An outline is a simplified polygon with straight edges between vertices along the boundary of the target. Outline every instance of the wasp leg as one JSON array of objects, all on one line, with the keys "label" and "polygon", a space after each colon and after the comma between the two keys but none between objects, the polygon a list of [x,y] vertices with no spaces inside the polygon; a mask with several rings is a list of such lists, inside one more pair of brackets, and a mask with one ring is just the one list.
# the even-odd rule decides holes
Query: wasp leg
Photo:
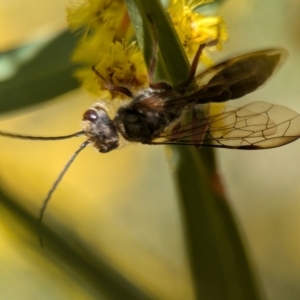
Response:
[{"label": "wasp leg", "polygon": [[198,63],[201,55],[203,51],[206,47],[214,46],[218,44],[220,36],[220,29],[218,26],[218,33],[216,38],[207,43],[201,44],[200,44],[198,49],[192,62],[190,69],[189,76],[185,83],[187,86],[192,81],[195,75],[197,68]]},{"label": "wasp leg", "polygon": [[[152,55],[152,57],[150,63],[148,74],[149,74],[149,82],[150,80],[149,86],[154,89],[163,89],[167,90],[171,88],[171,87],[168,83],[162,82],[157,83],[153,83],[153,79],[156,66],[157,62],[158,44],[157,30],[155,25],[151,17],[149,15],[148,17],[149,21],[152,28],[152,29],[154,40]],[[209,42],[202,44],[200,44],[198,49],[192,62],[187,80],[183,82],[183,86],[185,84],[188,86],[192,81],[194,77],[196,72],[199,59],[204,49],[207,47],[213,46],[218,44],[220,36],[220,29],[218,26],[218,32],[217,37]]]},{"label": "wasp leg", "polygon": [[122,86],[115,86],[104,78],[97,70],[95,66],[92,66],[92,69],[97,76],[103,80],[106,88],[111,91],[120,93],[128,97],[133,99],[134,97],[134,96],[131,91],[127,88]]}]

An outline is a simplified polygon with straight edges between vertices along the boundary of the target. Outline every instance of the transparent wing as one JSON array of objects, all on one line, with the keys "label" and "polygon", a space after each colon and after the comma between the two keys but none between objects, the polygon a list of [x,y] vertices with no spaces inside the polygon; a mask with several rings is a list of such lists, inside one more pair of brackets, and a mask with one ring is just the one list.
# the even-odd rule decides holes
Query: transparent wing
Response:
[{"label": "transparent wing", "polygon": [[289,143],[300,138],[300,119],[299,114],[286,107],[263,102],[254,102],[239,108],[229,108],[225,109],[220,113],[207,117],[202,116],[208,112],[203,111],[203,105],[196,105],[185,108],[180,118],[162,132],[159,136],[152,140],[151,144],[170,144],[202,146],[242,149],[264,149],[278,147]]},{"label": "transparent wing", "polygon": [[171,89],[147,98],[135,101],[130,106],[135,109],[151,108],[157,110],[167,109],[175,106],[181,108],[190,103],[197,103],[202,104],[212,102],[221,102],[239,98],[254,91],[265,83],[288,54],[284,49],[269,49],[250,53],[233,58],[223,62],[211,68],[196,76],[192,82],[185,82]]}]

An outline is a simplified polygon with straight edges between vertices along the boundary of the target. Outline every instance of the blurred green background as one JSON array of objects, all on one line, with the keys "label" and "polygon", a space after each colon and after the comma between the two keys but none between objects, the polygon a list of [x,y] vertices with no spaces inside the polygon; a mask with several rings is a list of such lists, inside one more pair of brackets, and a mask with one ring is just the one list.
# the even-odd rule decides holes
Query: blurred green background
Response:
[{"label": "blurred green background", "polygon": [[[168,162],[172,153],[164,147],[134,145],[106,154],[100,154],[89,148],[82,152],[55,193],[46,213],[45,222],[51,230],[44,232],[45,249],[39,247],[37,229],[31,221],[32,216],[38,216],[42,200],[65,163],[81,143],[81,139],[52,142],[21,141],[0,137],[0,182],[1,186],[0,231],[1,246],[0,257],[0,294],[3,299],[146,299],[193,299],[191,276],[188,268],[179,210],[172,180],[172,166]],[[247,239],[251,255],[269,300],[300,299],[300,189],[298,181],[300,177],[299,160],[300,141],[281,148],[262,151],[217,150],[217,155],[223,180],[231,203]],[[37,83],[35,90],[28,84],[28,90],[12,85],[9,80],[26,69],[26,62],[35,57],[53,41],[53,37],[66,27],[65,16],[65,7],[68,1],[8,1],[0,0],[0,46],[3,53],[0,57],[0,91],[2,98],[0,129],[20,133],[36,135],[62,135],[80,130],[80,121],[83,113],[96,99],[81,90],[74,90],[41,104],[3,113],[6,107],[29,95],[34,99],[37,93],[54,93],[60,86],[50,81],[44,87]],[[224,52],[215,54],[216,61],[242,53],[270,47],[282,47],[288,49],[290,55],[286,63],[264,88],[231,104],[239,106],[249,102],[262,100],[287,106],[300,113],[300,90],[299,77],[300,55],[300,3],[296,0],[279,1],[239,0],[226,0],[219,9],[228,25],[230,39]],[[56,69],[51,61],[41,62],[41,68],[27,71],[44,79],[55,72],[66,77],[72,72],[62,62],[61,69]],[[28,47],[16,52],[9,50],[29,43]],[[65,82],[72,89],[76,83],[67,78]],[[42,38],[43,44],[30,44]],[[53,60],[66,54],[58,52]],[[14,92],[4,97],[6,89]],[[23,86],[27,85],[25,72]]]}]

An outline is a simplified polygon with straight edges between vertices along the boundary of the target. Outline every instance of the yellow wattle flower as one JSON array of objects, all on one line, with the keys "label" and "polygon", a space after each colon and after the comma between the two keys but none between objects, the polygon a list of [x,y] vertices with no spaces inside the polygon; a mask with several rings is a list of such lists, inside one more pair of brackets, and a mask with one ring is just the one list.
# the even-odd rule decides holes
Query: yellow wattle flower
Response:
[{"label": "yellow wattle flower", "polygon": [[[70,6],[67,11],[69,25],[72,30],[82,30],[82,37],[77,46],[72,57],[73,61],[85,65],[77,71],[75,75],[82,83],[83,87],[93,94],[99,96],[106,90],[105,95],[109,94],[108,99],[120,98],[119,99],[127,97],[117,92],[112,93],[107,91],[108,83],[115,86],[122,86],[126,87],[135,93],[144,88],[149,84],[148,72],[143,57],[142,53],[136,44],[132,40],[132,27],[126,9],[124,0],[86,0]],[[170,0],[171,3],[168,9],[172,21],[189,59],[192,61],[197,50],[201,44],[210,42],[216,40],[218,41],[214,48],[220,50],[228,37],[225,24],[221,17],[201,15],[193,10],[200,5],[205,3],[212,2],[207,0]],[[208,54],[208,49],[205,49],[199,59],[207,66],[214,64]],[[95,67],[100,76],[93,71],[91,67]]]},{"label": "yellow wattle flower", "polygon": [[[194,9],[200,5],[211,2],[207,0],[173,0],[169,6],[168,11],[181,42],[189,59],[192,60],[200,44],[207,43],[217,40],[217,44],[213,47],[220,51],[223,47],[223,43],[227,41],[228,35],[225,22],[221,17],[203,15],[194,11]],[[205,65],[210,66],[214,63],[209,57],[207,49],[206,48],[200,59]]]},{"label": "yellow wattle flower", "polygon": [[67,11],[67,19],[69,26],[72,30],[76,30],[84,27],[90,30],[98,30],[102,27],[105,27],[106,30],[112,30],[116,32],[118,30],[123,18],[126,11],[126,7],[123,0],[88,0],[82,1],[73,2],[68,6]]},{"label": "yellow wattle flower", "polygon": [[[86,89],[94,94],[100,95],[102,90],[106,90],[106,82],[114,85],[115,86],[119,86],[128,87],[132,92],[136,92],[146,87],[148,83],[148,76],[146,67],[142,53],[134,42],[127,46],[125,42],[115,42],[110,44],[108,48],[104,51],[98,59],[93,65],[103,78],[101,78],[90,68],[81,69],[76,73],[76,77],[80,79]],[[116,97],[123,98],[126,97],[119,93],[114,93]]]}]

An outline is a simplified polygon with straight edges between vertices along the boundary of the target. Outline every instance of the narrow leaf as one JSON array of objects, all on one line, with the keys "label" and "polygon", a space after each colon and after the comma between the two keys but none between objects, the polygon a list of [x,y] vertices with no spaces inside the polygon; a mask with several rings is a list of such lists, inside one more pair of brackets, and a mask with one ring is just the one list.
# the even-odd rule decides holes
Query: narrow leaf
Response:
[{"label": "narrow leaf", "polygon": [[[186,236],[187,246],[197,299],[214,300],[261,299],[261,293],[254,276],[235,220],[223,192],[222,185],[217,173],[214,155],[212,149],[199,150],[189,147],[173,147],[175,153],[179,154],[179,161],[176,174],[177,186]],[[160,72],[166,72],[160,78],[167,78],[173,86],[184,81],[187,77],[189,67],[183,51],[168,16],[158,0],[126,0],[131,18],[135,26],[138,41],[145,54],[145,59],[149,63],[153,47],[153,33],[151,36],[151,26],[149,26],[149,15],[153,21],[158,33],[159,59],[164,68],[159,68]]]},{"label": "narrow leaf", "polygon": [[26,61],[20,62],[18,58],[25,47],[29,52],[31,45],[23,46],[5,53],[0,54],[0,59],[9,61],[18,70],[14,76],[6,80],[0,81],[0,113],[6,112],[26,107],[48,101],[55,97],[78,87],[78,83],[73,77],[74,70],[75,66],[71,64],[71,54],[76,44],[76,40],[73,34],[66,31],[48,42],[42,41],[32,43],[32,47],[36,48],[38,43],[43,45],[37,53],[31,58]]}]

